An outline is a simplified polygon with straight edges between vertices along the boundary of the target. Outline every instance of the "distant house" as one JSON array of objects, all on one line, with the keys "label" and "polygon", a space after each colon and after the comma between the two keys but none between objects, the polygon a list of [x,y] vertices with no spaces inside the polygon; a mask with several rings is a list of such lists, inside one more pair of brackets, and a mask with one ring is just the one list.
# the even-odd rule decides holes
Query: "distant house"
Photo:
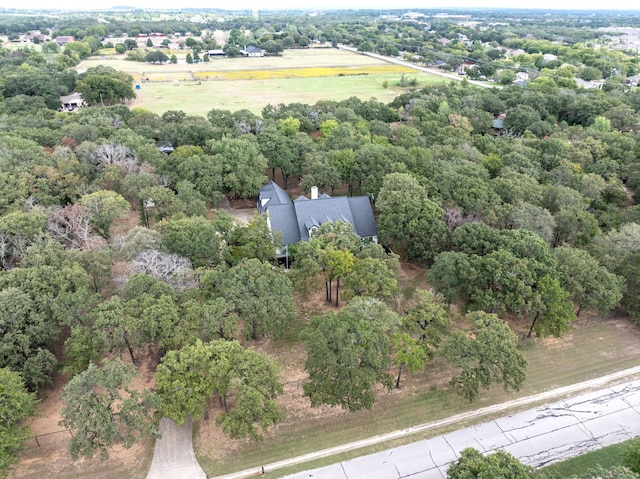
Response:
[{"label": "distant house", "polygon": [[[332,197],[326,194],[319,195],[316,187],[312,188],[311,197],[300,196],[293,202],[287,193],[279,185],[272,181],[261,188],[257,204],[259,212],[266,215],[271,229],[282,233],[285,250],[288,245],[303,241],[308,241],[314,230],[323,224],[334,221],[343,221],[352,225],[354,232],[362,238],[377,242],[377,228],[370,201],[367,196],[360,196],[348,197],[344,196]],[[284,252],[280,252],[280,256],[284,256]]]},{"label": "distant house", "polygon": [[174,152],[174,148],[172,144],[170,142],[166,142],[168,143],[165,143],[159,147],[160,152],[165,154],[169,155]]},{"label": "distant house", "polygon": [[543,55],[543,61],[546,63],[554,61],[555,61],[559,58],[557,56],[553,54],[548,53]]},{"label": "distant house", "polygon": [[632,76],[626,78],[623,83],[630,86],[636,86],[640,85],[640,74]]},{"label": "distant house", "polygon": [[604,80],[596,80],[588,81],[578,78],[575,79],[577,85],[579,88],[590,89],[602,88],[602,87],[605,82]]},{"label": "distant house", "polygon": [[506,117],[506,113],[503,112],[498,115],[493,121],[492,119],[492,128],[497,132],[498,132],[503,129],[504,129],[504,121]]},{"label": "distant house", "polygon": [[67,44],[75,41],[73,36],[57,36],[54,40],[58,46],[63,46]]},{"label": "distant house", "polygon": [[21,41],[26,43],[29,42],[33,43],[35,38],[37,38],[40,43],[44,43],[45,39],[44,35],[40,33],[32,33],[24,35],[21,37]]},{"label": "distant house", "polygon": [[86,105],[80,93],[75,92],[70,95],[64,96],[60,96],[60,111],[65,112],[70,112],[76,110]]},{"label": "distant house", "polygon": [[208,50],[204,53],[210,57],[224,57],[225,55],[224,51],[221,49],[216,49],[212,50]]},{"label": "distant house", "polygon": [[264,55],[264,50],[261,49],[252,45],[248,45],[250,46],[245,47],[245,49],[241,50],[241,54],[244,56],[249,57],[263,57]]}]

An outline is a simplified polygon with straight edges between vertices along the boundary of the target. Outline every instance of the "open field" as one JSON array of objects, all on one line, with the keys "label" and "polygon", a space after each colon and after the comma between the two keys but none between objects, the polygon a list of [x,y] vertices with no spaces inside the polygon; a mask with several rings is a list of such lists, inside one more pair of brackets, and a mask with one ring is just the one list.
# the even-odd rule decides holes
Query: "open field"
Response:
[{"label": "open field", "polygon": [[[136,82],[141,82],[141,89],[135,91],[138,97],[130,106],[140,106],[159,114],[169,110],[181,110],[189,114],[203,115],[213,108],[233,110],[246,109],[259,114],[267,104],[299,102],[313,104],[320,100],[341,100],[354,96],[367,100],[373,97],[383,102],[389,102],[408,89],[396,87],[402,74],[417,79],[418,87],[433,83],[441,83],[444,79],[428,74],[420,73],[406,66],[390,64],[378,59],[348,51],[329,48],[286,50],[282,56],[250,58],[221,58],[196,64],[176,63],[154,64],[126,61],[123,55],[87,59],[75,68],[80,72],[97,65],[107,65],[132,75]],[[387,89],[381,87],[385,79],[391,86]]]},{"label": "open field", "polygon": [[[369,75],[259,80],[204,81],[199,84],[195,82],[180,82],[144,83],[141,89],[136,91],[137,98],[132,105],[146,108],[153,112],[160,114],[168,110],[181,110],[189,114],[204,115],[213,108],[232,110],[247,109],[255,113],[260,113],[265,105],[272,104],[299,102],[313,105],[319,100],[343,100],[353,96],[366,100],[374,97],[383,102],[389,102],[406,90],[393,85],[400,80],[400,74]],[[428,83],[441,83],[446,80],[435,76],[418,73],[410,76],[417,78],[418,84],[423,86]],[[387,90],[382,87],[383,80],[388,80],[391,85]]]},{"label": "open field", "polygon": [[211,71],[195,72],[192,74],[199,80],[259,80],[268,79],[301,78],[365,75],[388,74],[408,74],[415,73],[415,70],[403,66],[387,64],[389,65],[378,65],[354,67],[323,67],[291,68],[256,70]]},{"label": "open field", "polygon": [[[80,72],[97,65],[106,65],[133,75],[136,79],[142,72],[149,73],[154,71],[170,72],[174,71],[189,70],[194,72],[207,71],[257,70],[264,69],[295,68],[326,67],[353,67],[377,65],[387,65],[386,62],[370,57],[332,48],[324,49],[312,49],[285,50],[281,56],[247,58],[243,57],[233,58],[215,58],[208,62],[189,64],[184,63],[170,64],[152,64],[125,60],[125,55],[116,55],[104,58],[92,57],[85,60],[75,68]],[[184,50],[181,56],[177,55],[179,59],[183,58],[190,50]]]},{"label": "open field", "polygon": [[[546,339],[525,348],[530,365],[528,379],[524,389],[516,394],[508,394],[498,387],[482,394],[481,399],[472,404],[447,392],[445,379],[448,375],[436,366],[429,372],[417,373],[408,377],[402,391],[380,392],[373,410],[350,413],[330,408],[310,409],[298,382],[285,387],[285,396],[292,405],[285,413],[285,420],[276,430],[267,434],[264,442],[256,443],[245,441],[230,442],[215,432],[212,424],[200,421],[200,434],[196,448],[199,460],[208,475],[219,475],[263,464],[367,437],[440,419],[462,412],[590,379],[640,364],[640,329],[623,319],[612,320],[581,322],[563,339]],[[349,456],[353,457],[442,433],[443,431],[432,431],[423,435],[417,434],[410,437],[350,453],[304,464],[280,473],[270,473],[270,477],[279,477],[296,469],[303,470],[335,462]]]}]

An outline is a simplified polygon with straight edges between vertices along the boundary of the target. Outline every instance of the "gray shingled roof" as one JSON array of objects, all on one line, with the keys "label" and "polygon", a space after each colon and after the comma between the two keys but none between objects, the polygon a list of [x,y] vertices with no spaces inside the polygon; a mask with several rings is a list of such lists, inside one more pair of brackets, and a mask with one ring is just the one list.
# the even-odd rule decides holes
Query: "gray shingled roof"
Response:
[{"label": "gray shingled roof", "polygon": [[377,230],[376,221],[372,210],[370,201],[367,196],[359,196],[355,197],[349,197],[348,200],[354,221],[355,232],[362,237],[370,237],[377,236]]},{"label": "gray shingled roof", "polygon": [[[377,227],[368,196],[346,197],[331,197],[325,193],[313,201],[301,195],[292,203],[284,190],[272,182],[262,187],[259,199],[270,198],[261,212],[267,211],[272,230],[283,232],[283,244],[292,244],[302,240],[306,242],[309,238],[308,230],[312,227],[318,226],[331,221],[344,221],[350,223],[354,228],[354,232],[362,237],[372,237],[377,235]],[[284,199],[280,198],[279,191],[287,197]]]},{"label": "gray shingled roof", "polygon": [[283,240],[282,241],[284,245],[293,244],[299,242],[301,239],[296,216],[294,203],[290,203],[288,204],[278,204],[269,206],[267,213],[269,217],[269,222],[272,230],[281,232],[283,236]]},{"label": "gray shingled roof", "polygon": [[[288,193],[273,181],[270,181],[269,183],[261,187],[258,202],[258,206],[260,213],[263,213],[267,208],[275,205],[292,203]],[[268,199],[268,201],[263,207],[262,200]]]},{"label": "gray shingled roof", "polygon": [[248,45],[244,51],[249,54],[252,53],[263,53],[263,50],[253,45]]}]

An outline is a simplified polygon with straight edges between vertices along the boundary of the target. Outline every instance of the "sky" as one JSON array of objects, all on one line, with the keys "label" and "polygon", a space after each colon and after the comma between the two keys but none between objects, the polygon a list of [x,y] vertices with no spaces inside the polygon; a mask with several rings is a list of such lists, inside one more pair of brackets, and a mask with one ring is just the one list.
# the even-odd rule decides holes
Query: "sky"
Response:
[{"label": "sky", "polygon": [[281,9],[320,9],[324,10],[333,9],[387,9],[391,6],[396,9],[471,8],[529,8],[554,10],[559,9],[595,10],[614,9],[632,9],[639,10],[640,16],[640,4],[635,0],[617,0],[608,2],[600,0],[528,0],[522,1],[500,0],[399,0],[391,2],[387,0],[245,0],[238,2],[217,2],[213,0],[184,0],[177,2],[173,0],[101,0],[100,3],[83,0],[22,0],[11,7],[30,9],[58,8],[63,9],[81,9],[94,8],[99,5],[106,7],[127,5],[140,8],[169,9],[174,9],[178,7],[236,9],[252,9],[256,8]]}]

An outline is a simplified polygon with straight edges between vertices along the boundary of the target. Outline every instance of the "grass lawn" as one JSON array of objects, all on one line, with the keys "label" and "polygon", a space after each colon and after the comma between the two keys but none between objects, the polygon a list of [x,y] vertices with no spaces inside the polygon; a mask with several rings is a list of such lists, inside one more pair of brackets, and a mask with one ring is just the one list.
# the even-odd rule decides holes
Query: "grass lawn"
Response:
[{"label": "grass lawn", "polygon": [[584,474],[600,465],[606,469],[616,466],[623,465],[623,456],[625,451],[633,440],[629,440],[620,443],[608,446],[598,450],[556,463],[541,469],[541,472],[558,474],[562,477]]},{"label": "grass lawn", "polygon": [[[319,100],[342,100],[354,96],[367,100],[374,97],[386,104],[406,90],[392,85],[399,81],[400,74],[383,74],[381,75],[359,75],[353,76],[252,80],[206,81],[198,82],[153,82],[141,84],[141,90],[136,90],[137,98],[133,105],[146,108],[153,112],[160,114],[168,110],[181,110],[189,114],[204,115],[213,108],[235,111],[241,109],[246,109],[259,114],[265,105],[272,104],[300,102],[313,105]],[[416,78],[420,86],[447,81],[439,77],[417,73],[410,78]],[[387,90],[382,87],[383,80],[388,80],[391,85]]]},{"label": "grass lawn", "polygon": [[[332,48],[326,49],[311,49],[285,50],[281,56],[248,58],[243,57],[233,58],[215,58],[208,62],[190,64],[182,63],[172,64],[168,63],[153,65],[148,63],[128,61],[124,59],[125,55],[116,55],[102,58],[98,57],[91,57],[81,62],[76,69],[83,71],[92,66],[103,65],[111,66],[117,70],[132,74],[138,80],[139,75],[153,71],[172,72],[184,70],[196,72],[201,71],[218,71],[251,70],[289,68],[334,67],[349,66],[354,67],[376,65],[387,65],[387,63],[370,57]],[[179,60],[184,60],[190,49],[178,52],[174,51],[167,53],[167,55],[175,53]]]},{"label": "grass lawn", "polygon": [[[390,64],[364,55],[331,48],[287,50],[280,56],[253,58],[222,58],[196,64],[186,64],[183,60],[187,50],[178,56],[180,62],[176,64],[154,64],[126,61],[123,55],[93,57],[83,61],[76,69],[80,72],[97,65],[106,65],[118,70],[131,74],[136,82],[141,82],[141,89],[135,91],[138,97],[131,106],[140,106],[159,114],[169,110],[181,110],[189,114],[204,115],[213,108],[232,110],[246,109],[259,114],[266,105],[273,104],[299,102],[313,104],[320,100],[341,100],[354,96],[367,100],[374,97],[386,104],[407,89],[396,87],[402,73],[418,81],[417,87],[449,81],[440,77],[418,72],[403,66]],[[383,80],[388,80],[391,86],[388,90],[382,87]]]},{"label": "grass lawn", "polygon": [[[480,400],[472,404],[446,391],[447,372],[438,365],[425,372],[408,376],[403,391],[380,392],[373,410],[349,413],[333,408],[309,408],[300,386],[287,387],[284,394],[288,407],[283,424],[266,434],[264,442],[230,441],[213,432],[212,424],[201,422],[196,451],[199,460],[208,475],[218,475],[264,464],[395,430],[444,418],[460,412],[471,410],[512,399],[579,382],[640,364],[640,330],[625,320],[607,320],[578,325],[563,339],[543,340],[526,347],[525,353],[529,361],[528,380],[523,390],[516,394],[506,393],[498,386],[482,394]],[[301,465],[277,473],[270,473],[270,477],[278,477],[299,470],[304,470],[425,438],[447,431],[431,431],[368,448]],[[293,344],[288,342],[284,350],[291,351]]]}]

